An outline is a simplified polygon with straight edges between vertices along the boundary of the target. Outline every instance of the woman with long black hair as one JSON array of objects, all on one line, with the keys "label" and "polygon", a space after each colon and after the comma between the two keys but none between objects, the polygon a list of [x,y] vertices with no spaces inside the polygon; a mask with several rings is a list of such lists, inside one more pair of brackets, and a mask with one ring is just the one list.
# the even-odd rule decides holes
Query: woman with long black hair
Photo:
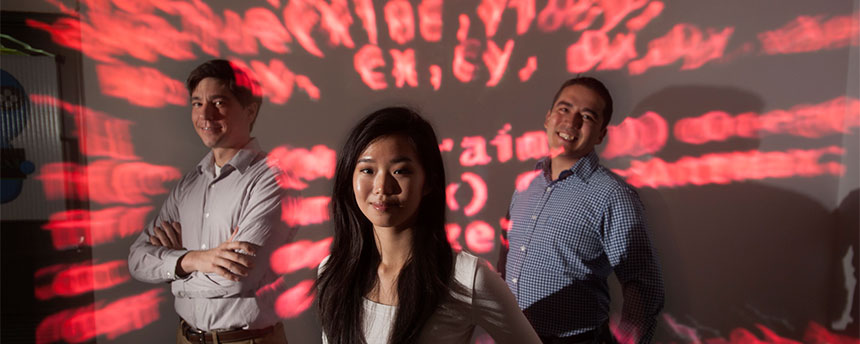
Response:
[{"label": "woman with long black hair", "polygon": [[351,131],[337,162],[332,199],[334,237],[330,255],[321,263],[317,283],[318,303],[324,342],[333,344],[348,343],[467,343],[476,325],[482,327],[499,343],[539,343],[539,339],[520,310],[505,283],[483,260],[465,252],[454,252],[448,242],[445,229],[445,174],[436,136],[430,124],[409,108],[393,107],[379,110],[367,116]]}]

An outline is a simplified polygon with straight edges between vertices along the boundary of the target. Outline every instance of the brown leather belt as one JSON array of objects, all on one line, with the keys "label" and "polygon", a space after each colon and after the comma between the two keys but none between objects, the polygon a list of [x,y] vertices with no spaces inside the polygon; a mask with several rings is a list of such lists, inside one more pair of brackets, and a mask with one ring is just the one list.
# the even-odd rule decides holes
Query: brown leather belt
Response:
[{"label": "brown leather belt", "polygon": [[182,332],[186,339],[191,342],[204,344],[207,343],[214,343],[214,337],[217,336],[218,342],[222,342],[226,343],[259,338],[269,334],[274,330],[275,325],[260,329],[239,329],[220,331],[202,331],[192,328],[183,320],[181,322],[182,328]]}]

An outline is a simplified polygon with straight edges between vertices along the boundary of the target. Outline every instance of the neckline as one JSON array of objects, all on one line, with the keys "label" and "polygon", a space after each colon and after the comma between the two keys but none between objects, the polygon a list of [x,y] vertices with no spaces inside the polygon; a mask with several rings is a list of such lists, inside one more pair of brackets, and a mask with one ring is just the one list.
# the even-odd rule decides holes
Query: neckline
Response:
[{"label": "neckline", "polygon": [[362,297],[363,301],[367,303],[371,303],[371,304],[380,306],[388,308],[395,308],[398,306],[393,305],[389,305],[377,302],[371,300],[366,297]]}]

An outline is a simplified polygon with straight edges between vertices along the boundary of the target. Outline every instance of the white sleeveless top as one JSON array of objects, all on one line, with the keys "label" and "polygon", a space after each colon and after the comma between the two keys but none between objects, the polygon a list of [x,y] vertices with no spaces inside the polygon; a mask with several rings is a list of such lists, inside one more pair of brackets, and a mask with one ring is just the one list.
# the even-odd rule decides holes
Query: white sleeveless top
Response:
[{"label": "white sleeveless top", "polygon": [[[514,297],[503,280],[489,265],[485,260],[465,252],[461,252],[456,255],[455,262],[454,279],[466,288],[466,296],[452,291],[452,296],[457,301],[450,301],[440,306],[425,325],[419,339],[418,343],[469,343],[476,325],[482,328],[498,343],[540,343],[540,340],[518,306]],[[368,344],[387,343],[391,332],[397,307],[374,302],[364,298],[363,332]],[[320,265],[320,272],[328,260],[327,256]],[[323,343],[328,344],[326,337],[323,333]]]}]

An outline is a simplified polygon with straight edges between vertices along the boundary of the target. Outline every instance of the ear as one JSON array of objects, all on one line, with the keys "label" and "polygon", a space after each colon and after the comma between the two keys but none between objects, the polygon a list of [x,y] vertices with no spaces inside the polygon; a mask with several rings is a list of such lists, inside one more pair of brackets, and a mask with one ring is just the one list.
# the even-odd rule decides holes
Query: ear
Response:
[{"label": "ear", "polygon": [[601,144],[606,136],[607,132],[607,128],[602,128],[601,131],[600,135],[595,145],[597,145]]},{"label": "ear", "polygon": [[551,114],[552,110],[551,108],[550,110],[548,110],[545,116],[544,128],[547,129]]},{"label": "ear", "polygon": [[250,123],[254,123],[257,115],[258,115],[259,104],[254,102],[245,107],[244,110],[247,111],[247,114],[250,118]]}]

